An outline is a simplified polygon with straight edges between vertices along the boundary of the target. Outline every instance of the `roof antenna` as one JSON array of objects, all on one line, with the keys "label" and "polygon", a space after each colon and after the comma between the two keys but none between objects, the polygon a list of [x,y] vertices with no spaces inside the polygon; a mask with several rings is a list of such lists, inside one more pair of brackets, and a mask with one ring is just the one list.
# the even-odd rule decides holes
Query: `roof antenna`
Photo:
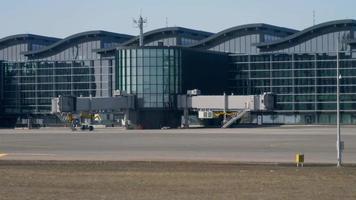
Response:
[{"label": "roof antenna", "polygon": [[166,27],[168,27],[168,17],[166,17]]},{"label": "roof antenna", "polygon": [[144,46],[144,42],[143,39],[144,41],[143,32],[144,24],[148,23],[147,22],[147,18],[143,19],[142,14],[142,10],[140,10],[140,15],[138,19],[139,20],[133,19],[133,23],[137,26],[135,27],[140,29],[139,44],[139,46],[142,46],[140,47]]},{"label": "roof antenna", "polygon": [[316,24],[316,12],[317,11],[313,10],[313,26],[317,25]]}]

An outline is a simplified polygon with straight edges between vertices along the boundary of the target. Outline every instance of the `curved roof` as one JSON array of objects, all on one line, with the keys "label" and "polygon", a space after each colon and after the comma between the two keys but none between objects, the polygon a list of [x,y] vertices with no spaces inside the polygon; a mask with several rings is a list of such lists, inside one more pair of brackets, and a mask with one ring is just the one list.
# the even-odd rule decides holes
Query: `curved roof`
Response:
[{"label": "curved roof", "polygon": [[289,43],[294,40],[304,37],[312,32],[313,34],[319,32],[324,29],[337,26],[343,26],[348,24],[355,25],[356,27],[356,22],[355,20],[347,19],[345,20],[340,20],[332,21],[316,25],[303,30],[299,32],[284,38],[282,38],[282,39],[269,42],[263,43],[258,44],[257,47],[261,48],[274,46],[275,47],[285,43]]},{"label": "curved roof", "polygon": [[[212,35],[213,35],[213,33],[202,31],[195,30],[182,27],[166,27],[168,28],[163,28],[157,29],[144,33],[144,38],[149,38],[154,37],[158,35],[173,34],[177,32],[184,33],[192,34],[201,39],[206,38]],[[128,41],[120,45],[121,46],[128,46],[133,44],[134,43],[139,41],[139,35],[131,40]]]},{"label": "curved roof", "polygon": [[[202,31],[180,27],[165,27],[167,28],[163,28],[157,29],[144,33],[144,39],[158,37],[164,35],[169,36],[176,33],[183,34],[189,34],[189,35],[197,37],[197,39],[204,39],[213,35],[213,33]],[[137,36],[123,43],[111,48],[103,49],[102,49],[97,52],[107,52],[115,50],[118,47],[125,46],[129,46],[139,42],[139,36]]]},{"label": "curved roof", "polygon": [[297,30],[281,27],[276,26],[262,23],[257,23],[253,24],[249,24],[237,26],[224,30],[210,37],[203,40],[196,44],[189,46],[192,47],[204,46],[207,45],[209,43],[219,39],[226,36],[227,35],[236,32],[241,32],[253,30],[262,30],[260,31],[270,30],[280,32],[286,35],[290,35],[295,33],[298,32]]},{"label": "curved roof", "polygon": [[18,35],[14,35],[2,38],[1,40],[0,38],[0,46],[4,46],[5,45],[9,42],[16,41],[27,41],[35,39],[40,40],[45,40],[45,41],[54,43],[60,40],[59,38],[50,37],[37,35],[31,34],[16,34]]},{"label": "curved roof", "polygon": [[72,35],[57,42],[51,45],[41,49],[34,51],[26,52],[25,55],[27,56],[31,55],[33,56],[37,54],[41,54],[47,52],[47,51],[51,51],[61,47],[63,45],[65,45],[74,41],[76,41],[83,38],[89,38],[94,37],[105,36],[112,37],[120,39],[126,39],[128,40],[132,38],[134,36],[123,34],[121,34],[110,32],[99,30],[95,30],[97,31],[89,31],[76,34]]}]

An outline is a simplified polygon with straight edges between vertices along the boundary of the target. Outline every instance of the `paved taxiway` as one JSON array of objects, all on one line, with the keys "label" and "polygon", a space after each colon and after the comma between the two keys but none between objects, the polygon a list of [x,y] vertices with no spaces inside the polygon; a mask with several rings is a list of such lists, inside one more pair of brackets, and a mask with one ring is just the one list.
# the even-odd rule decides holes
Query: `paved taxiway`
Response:
[{"label": "paved taxiway", "polygon": [[[36,130],[0,130],[0,159],[13,160],[82,160],[147,161],[175,161],[179,160],[194,161],[227,161],[250,162],[293,162],[295,153],[301,152],[305,154],[306,163],[336,163],[336,127],[329,127],[304,127],[260,128],[214,129],[197,129],[181,130],[177,129],[167,130],[143,130],[99,129],[92,132],[73,132],[64,128],[47,128]],[[342,128],[342,139],[345,143],[344,161],[348,163],[356,163],[356,128]]]}]

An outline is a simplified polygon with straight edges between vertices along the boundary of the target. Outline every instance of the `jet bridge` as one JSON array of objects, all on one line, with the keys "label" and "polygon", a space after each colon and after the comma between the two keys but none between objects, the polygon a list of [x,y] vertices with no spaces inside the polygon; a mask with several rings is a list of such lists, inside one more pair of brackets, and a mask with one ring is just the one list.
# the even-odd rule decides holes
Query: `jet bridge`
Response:
[{"label": "jet bridge", "polygon": [[73,122],[73,115],[77,115],[79,114],[82,118],[83,116],[91,121],[93,117],[96,113],[107,113],[124,112],[124,125],[128,126],[130,111],[135,109],[135,99],[136,99],[134,95],[119,95],[121,96],[107,97],[81,97],[65,96],[61,96],[52,99],[52,113],[58,116],[61,120],[66,121]]},{"label": "jet bridge", "polygon": [[[228,128],[247,113],[254,111],[269,111],[274,109],[274,95],[269,93],[258,95],[243,96],[235,95],[225,95],[208,96],[200,95],[199,90],[188,91],[187,95],[177,95],[177,110],[184,110],[184,116],[183,123],[184,127],[189,127],[188,118],[189,111],[197,111],[199,119],[211,119],[223,117],[223,123],[222,128]],[[80,115],[80,118],[85,118],[90,120],[91,122],[94,115],[100,113],[124,113],[123,125],[128,127],[130,123],[130,119],[136,120],[135,118],[137,114],[136,112],[139,108],[136,105],[136,96],[134,95],[124,94],[112,97],[82,97],[62,96],[52,99],[52,113],[55,114],[64,121],[68,121],[73,122],[73,115]]]},{"label": "jet bridge", "polygon": [[261,95],[254,95],[246,96],[232,95],[208,96],[200,95],[199,90],[191,90],[193,91],[188,91],[187,95],[179,95],[177,101],[178,105],[178,109],[184,110],[184,116],[183,127],[189,127],[188,120],[188,115],[189,111],[197,111],[200,119],[210,119],[217,118],[222,115],[224,116],[223,124],[222,128],[228,128],[239,119],[240,119],[247,113],[251,111],[269,111],[274,109],[275,100],[275,96],[270,93],[265,93]]},{"label": "jet bridge", "polygon": [[62,113],[67,112],[65,113],[72,112],[70,113],[79,112],[106,112],[135,109],[135,95],[124,95],[126,96],[104,97],[82,97],[62,96],[52,99],[52,113]]}]

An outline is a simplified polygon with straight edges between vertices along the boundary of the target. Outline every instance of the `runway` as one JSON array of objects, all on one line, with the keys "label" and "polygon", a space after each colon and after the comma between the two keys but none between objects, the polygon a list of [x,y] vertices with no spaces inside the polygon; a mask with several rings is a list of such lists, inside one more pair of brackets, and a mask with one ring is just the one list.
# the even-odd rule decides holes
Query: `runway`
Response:
[{"label": "runway", "polygon": [[[305,163],[336,163],[336,127],[278,127],[276,128],[248,128],[226,129],[152,130],[143,130],[99,129],[92,132],[73,132],[64,128],[51,128],[35,130],[0,130],[0,159],[5,160],[73,160],[150,161],[195,161],[250,162],[289,163],[294,162],[295,154],[300,152],[305,154]],[[344,163],[356,163],[356,127],[342,128],[342,138],[345,142]]]}]

